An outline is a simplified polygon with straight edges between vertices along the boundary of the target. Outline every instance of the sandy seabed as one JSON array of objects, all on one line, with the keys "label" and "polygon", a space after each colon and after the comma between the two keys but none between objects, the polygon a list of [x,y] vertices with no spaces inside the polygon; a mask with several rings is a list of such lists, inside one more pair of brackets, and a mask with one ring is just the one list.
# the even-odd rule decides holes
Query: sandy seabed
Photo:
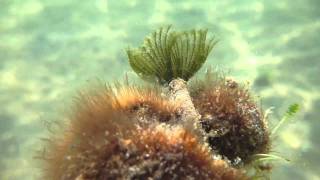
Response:
[{"label": "sandy seabed", "polygon": [[121,79],[126,74],[135,79],[134,74],[129,67],[124,48],[139,45],[145,36],[162,25],[172,24],[176,29],[207,28],[211,34],[217,37],[220,41],[211,54],[207,63],[203,69],[211,66],[229,69],[232,77],[243,82],[249,81],[253,90],[261,99],[263,108],[275,107],[270,126],[276,123],[291,103],[299,103],[303,109],[295,119],[281,129],[274,143],[274,151],[292,160],[290,163],[278,163],[272,175],[272,179],[304,179],[313,180],[320,179],[320,143],[320,124],[318,120],[320,104],[320,40],[319,36],[320,26],[320,2],[316,0],[278,1],[274,0],[264,1],[253,0],[243,1],[215,1],[207,0],[201,1],[179,0],[175,1],[163,0],[150,1],[146,0],[100,0],[79,2],[70,0],[66,1],[32,0],[18,1],[0,0],[0,175],[0,179],[37,179],[39,170],[34,159],[35,151],[41,148],[41,138],[47,135],[46,123],[54,119],[62,119],[58,114],[67,110],[77,90],[85,88],[98,79],[108,82]]}]

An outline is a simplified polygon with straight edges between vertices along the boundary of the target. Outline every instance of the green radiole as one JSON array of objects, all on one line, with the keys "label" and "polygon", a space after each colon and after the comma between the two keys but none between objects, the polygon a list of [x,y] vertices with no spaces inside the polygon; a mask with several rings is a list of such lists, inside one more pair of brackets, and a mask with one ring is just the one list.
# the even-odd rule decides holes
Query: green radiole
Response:
[{"label": "green radiole", "polygon": [[149,37],[145,38],[143,45],[136,49],[128,49],[127,52],[129,62],[133,70],[141,77],[148,80],[156,80],[162,84],[169,83],[172,79],[180,78],[188,81],[202,66],[206,60],[210,52],[217,42],[214,38],[207,38],[207,29],[183,31],[180,32],[176,31],[171,31],[171,25],[166,27],[163,27],[152,33]]}]

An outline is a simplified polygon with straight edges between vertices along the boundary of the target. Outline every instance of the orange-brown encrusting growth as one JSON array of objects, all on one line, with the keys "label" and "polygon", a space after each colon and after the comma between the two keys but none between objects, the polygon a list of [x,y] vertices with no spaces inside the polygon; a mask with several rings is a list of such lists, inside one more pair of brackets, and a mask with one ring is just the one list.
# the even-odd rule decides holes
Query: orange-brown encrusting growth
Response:
[{"label": "orange-brown encrusting growth", "polygon": [[54,133],[45,146],[43,157],[43,179],[50,179],[54,180],[67,179],[75,179],[78,175],[81,169],[90,165],[90,163],[94,163],[94,161],[90,162],[87,159],[95,159],[100,152],[102,148],[110,147],[105,150],[110,151],[109,155],[111,155],[114,141],[120,138],[134,128],[135,120],[129,121],[120,110],[113,108],[111,101],[106,94],[102,93],[95,94],[91,94],[83,94],[79,96],[66,125],[65,129]]},{"label": "orange-brown encrusting growth", "polygon": [[128,179],[203,179],[224,180],[246,179],[242,171],[232,168],[224,160],[213,159],[213,155],[207,146],[201,143],[197,136],[188,131],[180,125],[170,125],[156,121],[142,122],[133,116],[123,113],[123,109],[116,106],[106,91],[100,94],[90,95],[82,95],[77,102],[73,113],[70,117],[70,122],[63,133],[55,136],[50,140],[43,157],[44,167],[43,175],[45,179],[58,180],[67,180],[71,179],[82,180]]},{"label": "orange-brown encrusting growth", "polygon": [[224,180],[246,179],[246,177],[242,171],[232,168],[224,160],[214,160],[211,152],[207,146],[199,143],[198,137],[185,130],[182,126],[174,126],[159,124],[159,125],[146,129],[141,132],[136,134],[137,136],[132,138],[128,145],[129,149],[137,149],[139,154],[135,159],[138,165],[138,170],[145,169],[142,174],[140,170],[136,172],[134,178],[131,177],[127,179],[149,179],[147,178],[156,179],[201,179]]},{"label": "orange-brown encrusting growth", "polygon": [[159,87],[147,87],[149,86],[142,87],[134,86],[119,86],[113,89],[109,87],[107,93],[111,101],[113,108],[121,110],[126,114],[131,117],[137,117],[143,122],[149,121],[166,122],[173,121],[177,120],[176,116],[178,115],[178,107],[180,106],[180,102],[175,102],[169,101],[166,95],[162,91]]},{"label": "orange-brown encrusting growth", "polygon": [[191,94],[195,106],[201,115],[201,127],[205,130],[210,146],[218,153],[226,157],[235,164],[245,164],[251,161],[252,156],[257,153],[267,153],[269,150],[269,135],[266,123],[264,122],[262,114],[250,94],[247,87],[239,84],[233,80],[212,72],[208,72],[207,76],[203,80],[199,80],[190,87]]}]

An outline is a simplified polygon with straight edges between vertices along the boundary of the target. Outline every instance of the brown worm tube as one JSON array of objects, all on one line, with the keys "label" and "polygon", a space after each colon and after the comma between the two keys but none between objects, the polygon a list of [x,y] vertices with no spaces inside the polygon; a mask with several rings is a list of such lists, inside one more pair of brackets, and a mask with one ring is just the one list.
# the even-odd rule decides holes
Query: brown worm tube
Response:
[{"label": "brown worm tube", "polygon": [[201,117],[201,116],[197,111],[195,108],[187,88],[187,82],[182,79],[178,78],[173,80],[169,83],[169,94],[168,94],[170,101],[179,102],[180,106],[179,111],[180,118],[179,119],[183,122],[181,123],[193,122],[190,124],[198,124],[196,123]]}]

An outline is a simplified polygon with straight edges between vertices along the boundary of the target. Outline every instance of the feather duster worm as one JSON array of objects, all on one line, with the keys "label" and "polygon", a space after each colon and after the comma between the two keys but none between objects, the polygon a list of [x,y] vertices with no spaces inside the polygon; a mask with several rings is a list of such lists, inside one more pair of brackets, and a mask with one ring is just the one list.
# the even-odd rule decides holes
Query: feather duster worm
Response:
[{"label": "feather duster worm", "polygon": [[208,73],[206,78],[188,87],[187,82],[202,66],[217,41],[212,38],[207,39],[207,30],[195,30],[179,32],[172,31],[170,26],[154,32],[151,36],[146,38],[144,43],[140,48],[127,50],[130,65],[135,72],[145,80],[154,80],[162,86],[145,86],[140,87],[129,85],[122,86],[118,84],[114,87],[108,86],[103,89],[98,89],[93,93],[84,93],[80,95],[66,127],[59,132],[54,133],[49,140],[42,157],[43,161],[44,178],[53,180],[62,179],[92,180],[109,179],[199,179],[230,180],[247,179],[243,169],[252,162],[252,157],[258,153],[268,153],[270,147],[268,128],[262,117],[262,114],[247,89],[232,80],[228,80],[213,73]]}]

